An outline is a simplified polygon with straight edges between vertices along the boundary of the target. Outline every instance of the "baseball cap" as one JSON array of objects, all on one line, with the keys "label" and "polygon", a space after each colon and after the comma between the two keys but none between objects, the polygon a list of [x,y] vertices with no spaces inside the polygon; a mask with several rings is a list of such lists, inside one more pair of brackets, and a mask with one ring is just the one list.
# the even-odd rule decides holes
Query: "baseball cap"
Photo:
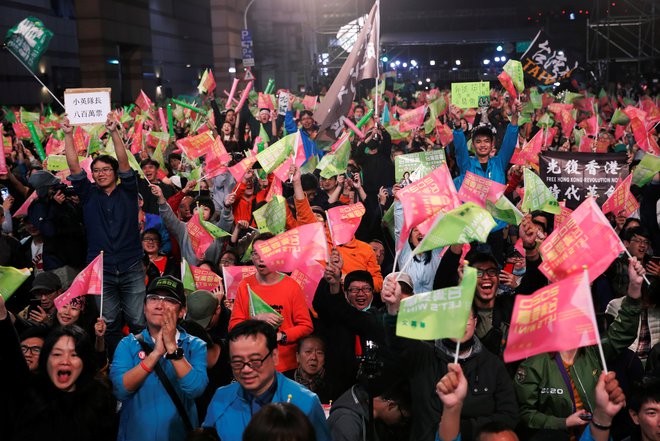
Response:
[{"label": "baseball cap", "polygon": [[190,294],[189,295],[187,301],[187,316],[186,318],[195,322],[205,328],[207,328],[218,306],[218,301],[217,297],[207,290],[197,290]]},{"label": "baseball cap", "polygon": [[36,275],[30,292],[41,291],[45,291],[52,292],[58,290],[62,288],[61,282],[59,278],[55,273],[51,272],[41,272]]},{"label": "baseball cap", "polygon": [[178,279],[170,275],[159,277],[151,282],[147,290],[147,294],[156,294],[171,297],[181,302],[182,306],[186,306],[186,300],[183,283]]},{"label": "baseball cap", "polygon": [[410,275],[404,272],[394,272],[387,276],[392,277],[400,283],[403,283],[407,285],[412,290],[414,290],[414,286],[413,281]]}]

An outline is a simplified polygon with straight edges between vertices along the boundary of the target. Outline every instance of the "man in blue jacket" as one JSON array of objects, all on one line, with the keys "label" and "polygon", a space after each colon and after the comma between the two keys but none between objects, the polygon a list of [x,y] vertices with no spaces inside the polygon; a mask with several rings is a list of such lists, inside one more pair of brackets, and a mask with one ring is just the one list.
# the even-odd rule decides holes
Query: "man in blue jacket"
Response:
[{"label": "man in blue jacket", "polygon": [[309,419],[315,430],[317,441],[330,441],[330,436],[323,410],[317,396],[306,388],[278,373],[275,368],[278,361],[278,353],[275,329],[268,323],[258,320],[247,320],[233,327],[228,336],[230,356],[230,363],[236,382],[218,389],[209,406],[203,427],[214,428],[222,441],[241,441],[243,432],[251,419],[262,407],[270,403],[289,402],[296,405]]},{"label": "man in blue jacket", "polygon": [[[201,340],[188,334],[176,325],[185,312],[186,299],[182,282],[171,275],[154,279],[147,292],[144,307],[147,328],[138,335],[130,334],[119,342],[110,370],[114,394],[122,403],[118,436],[119,441],[140,440],[159,441],[184,440],[188,431],[199,426],[195,399],[201,395],[208,384],[206,344]],[[166,377],[182,408],[180,412],[159,377],[158,365]]]},{"label": "man in blue jacket", "polygon": [[[470,156],[464,133],[460,127],[460,109],[454,105],[450,105],[450,127],[453,123],[453,142],[455,147],[456,161],[461,175],[454,180],[458,191],[468,171],[472,173],[502,184],[506,184],[506,173],[508,165],[514,152],[518,137],[518,116],[522,107],[519,101],[515,101],[511,106],[510,124],[507,128],[504,138],[497,154],[493,155],[495,147],[495,138],[490,126],[479,126],[473,130],[471,139],[475,156]],[[502,230],[507,223],[498,220],[496,227],[492,231],[487,241],[498,261],[502,262],[504,251],[504,240]]]}]

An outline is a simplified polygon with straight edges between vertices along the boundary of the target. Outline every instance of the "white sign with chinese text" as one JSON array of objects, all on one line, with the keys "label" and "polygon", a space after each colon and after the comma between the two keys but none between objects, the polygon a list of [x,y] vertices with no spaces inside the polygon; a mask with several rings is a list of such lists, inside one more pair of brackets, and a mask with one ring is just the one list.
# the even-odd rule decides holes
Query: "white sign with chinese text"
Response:
[{"label": "white sign with chinese text", "polygon": [[66,89],[64,93],[65,107],[67,115],[71,125],[83,125],[105,123],[107,116],[111,111],[111,103],[110,96],[111,88],[98,88],[96,89]]}]

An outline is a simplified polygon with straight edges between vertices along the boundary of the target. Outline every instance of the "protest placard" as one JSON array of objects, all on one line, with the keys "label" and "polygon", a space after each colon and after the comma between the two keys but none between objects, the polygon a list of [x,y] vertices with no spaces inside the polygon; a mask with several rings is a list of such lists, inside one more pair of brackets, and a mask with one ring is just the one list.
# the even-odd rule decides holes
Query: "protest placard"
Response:
[{"label": "protest placard", "polygon": [[103,123],[107,120],[107,116],[111,111],[111,103],[110,96],[111,88],[98,88],[94,89],[66,89],[64,93],[64,99],[66,111],[71,125],[82,125]]},{"label": "protest placard", "polygon": [[490,96],[490,82],[468,82],[464,83],[451,83],[451,103],[462,109],[473,108],[477,108],[479,105],[479,101],[481,97]]}]

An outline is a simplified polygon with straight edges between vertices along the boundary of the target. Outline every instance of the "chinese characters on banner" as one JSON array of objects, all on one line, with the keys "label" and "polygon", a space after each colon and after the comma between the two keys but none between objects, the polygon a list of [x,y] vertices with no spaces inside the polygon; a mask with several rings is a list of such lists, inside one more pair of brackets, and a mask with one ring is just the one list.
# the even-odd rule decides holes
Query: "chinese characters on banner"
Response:
[{"label": "chinese characters on banner", "polygon": [[489,179],[472,173],[467,171],[457,196],[464,202],[473,202],[482,207],[482,208],[486,208],[486,201],[496,204],[497,202],[504,193],[506,185],[493,181]]},{"label": "chinese characters on banner", "polygon": [[403,179],[405,173],[411,174],[422,165],[424,165],[431,170],[436,169],[441,163],[445,161],[445,157],[444,150],[434,150],[430,151],[400,155],[395,158],[395,179],[398,183]]},{"label": "chinese characters on banner", "polygon": [[215,140],[211,131],[207,131],[200,134],[177,140],[176,145],[183,150],[183,151],[188,158],[193,159],[199,158],[214,148]]},{"label": "chinese characters on banner", "polygon": [[623,171],[627,169],[626,154],[599,154],[564,152],[547,152],[540,156],[540,175],[541,179],[559,201],[564,200],[567,208],[574,209],[590,196],[596,197],[599,205],[603,204],[614,191],[618,180]]},{"label": "chinese characters on banner", "polygon": [[464,83],[451,83],[451,103],[462,109],[473,108],[479,107],[479,99],[483,97],[490,97],[490,82],[468,82]]},{"label": "chinese characters on banner", "polygon": [[66,89],[64,93],[64,101],[67,115],[72,125],[82,125],[103,123],[107,120],[107,116],[111,111],[110,88],[99,88],[95,89]]},{"label": "chinese characters on banner", "polygon": [[525,53],[521,56],[520,60],[523,66],[523,71],[528,75],[532,77],[539,83],[546,85],[550,85],[554,83],[568,78],[571,74],[578,66],[578,61],[573,62],[569,61],[563,51],[553,49],[551,44],[544,31],[540,30]]}]

